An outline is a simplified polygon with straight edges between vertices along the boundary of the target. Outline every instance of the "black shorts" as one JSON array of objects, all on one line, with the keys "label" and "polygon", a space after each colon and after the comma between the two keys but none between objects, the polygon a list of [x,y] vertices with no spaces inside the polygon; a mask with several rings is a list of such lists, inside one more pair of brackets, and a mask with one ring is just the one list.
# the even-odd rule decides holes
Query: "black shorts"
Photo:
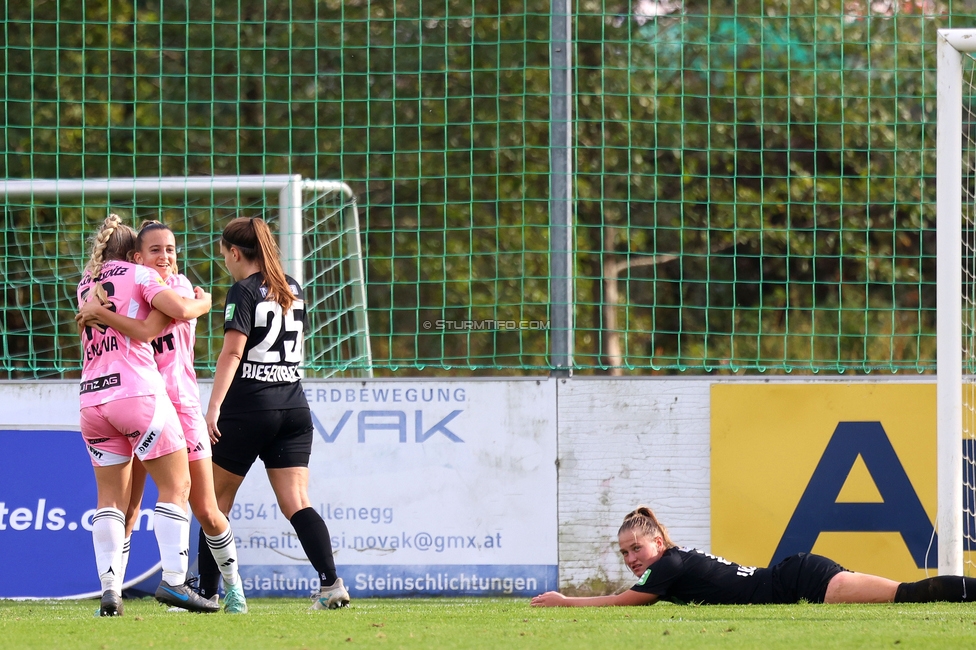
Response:
[{"label": "black shorts", "polygon": [[811,603],[823,603],[829,582],[836,575],[847,570],[832,560],[823,556],[806,553],[801,553],[789,557],[772,567],[772,589],[775,603],[795,603],[803,599]]},{"label": "black shorts", "polygon": [[221,414],[217,424],[221,436],[213,448],[213,463],[227,471],[240,476],[245,476],[256,459],[260,456],[267,469],[301,467],[308,467],[313,437],[313,426],[309,409],[305,408]]}]

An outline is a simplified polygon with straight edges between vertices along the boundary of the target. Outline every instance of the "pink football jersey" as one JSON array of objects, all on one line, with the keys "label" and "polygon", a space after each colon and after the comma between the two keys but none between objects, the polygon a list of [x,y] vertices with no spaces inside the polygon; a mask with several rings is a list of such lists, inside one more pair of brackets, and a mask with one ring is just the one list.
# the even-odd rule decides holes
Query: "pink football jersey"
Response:
[{"label": "pink football jersey", "polygon": [[[80,399],[82,408],[129,397],[159,394],[165,389],[153,357],[153,349],[150,344],[131,339],[109,327],[85,327],[81,334],[83,363]],[[122,261],[112,260],[104,264],[98,277],[94,281],[89,272],[85,273],[77,289],[79,304],[86,300],[96,281],[100,282],[108,295],[112,307],[116,312],[135,319],[145,319],[152,309],[151,302],[155,296],[169,288],[154,269]]]},{"label": "pink football jersey", "polygon": [[[152,343],[156,364],[165,382],[168,395],[178,411],[185,407],[200,406],[199,391],[193,366],[196,319],[188,321],[172,321]],[[185,298],[194,298],[193,288],[189,280],[181,274],[171,274],[166,281],[167,285]]]}]

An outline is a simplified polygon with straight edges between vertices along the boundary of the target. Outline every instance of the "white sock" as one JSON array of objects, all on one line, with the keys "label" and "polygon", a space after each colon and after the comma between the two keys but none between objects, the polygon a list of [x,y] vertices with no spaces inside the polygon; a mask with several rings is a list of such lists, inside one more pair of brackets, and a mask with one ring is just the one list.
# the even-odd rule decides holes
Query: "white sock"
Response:
[{"label": "white sock", "polygon": [[125,538],[122,548],[121,563],[121,567],[119,573],[119,581],[120,585],[124,583],[124,579],[130,555],[131,540],[131,536]]},{"label": "white sock", "polygon": [[96,565],[103,592],[109,590],[121,595],[121,575],[122,550],[125,534],[125,516],[120,510],[110,507],[98,509],[92,517],[92,534]]},{"label": "white sock", "polygon": [[162,580],[171,585],[179,585],[185,583],[188,566],[189,532],[190,528],[189,517],[186,511],[175,504],[158,502],[154,510],[154,530],[159,548],[162,568]]},{"label": "white sock", "polygon": [[227,529],[222,533],[215,536],[205,535],[208,546],[221,572],[225,585],[235,585],[240,581],[235,538],[229,523]]}]

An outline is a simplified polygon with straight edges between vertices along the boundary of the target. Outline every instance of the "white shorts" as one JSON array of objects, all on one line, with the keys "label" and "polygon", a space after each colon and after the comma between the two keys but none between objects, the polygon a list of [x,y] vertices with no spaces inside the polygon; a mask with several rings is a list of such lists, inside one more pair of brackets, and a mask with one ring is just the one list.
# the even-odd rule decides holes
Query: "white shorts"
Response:
[{"label": "white shorts", "polygon": [[81,409],[81,431],[94,466],[110,466],[129,462],[133,455],[144,461],[162,457],[187,446],[177,413],[166,394],[125,398]]}]

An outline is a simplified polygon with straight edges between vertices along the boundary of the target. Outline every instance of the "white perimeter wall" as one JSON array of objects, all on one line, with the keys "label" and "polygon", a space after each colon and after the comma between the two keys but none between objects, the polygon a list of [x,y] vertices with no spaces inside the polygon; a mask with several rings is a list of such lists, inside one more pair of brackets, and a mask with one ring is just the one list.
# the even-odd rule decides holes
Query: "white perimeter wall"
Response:
[{"label": "white perimeter wall", "polygon": [[[557,385],[558,533],[559,577],[562,588],[597,589],[632,583],[632,578],[618,557],[615,534],[625,514],[641,503],[653,508],[678,544],[706,549],[710,548],[709,395],[711,380],[676,378],[560,378]],[[36,420],[39,428],[55,424],[77,427],[77,382],[0,382],[0,425],[24,425]],[[204,404],[209,392],[209,382],[201,382]],[[400,380],[376,380],[389,387]],[[480,383],[506,380],[476,379]],[[337,385],[351,380],[336,380]]]},{"label": "white perimeter wall", "polygon": [[620,559],[615,537],[624,515],[642,503],[651,507],[679,545],[710,549],[710,418],[709,397],[711,380],[642,378],[561,378],[557,387],[558,461],[559,576],[562,587],[601,590],[603,582],[612,585],[632,584],[633,578]]}]

